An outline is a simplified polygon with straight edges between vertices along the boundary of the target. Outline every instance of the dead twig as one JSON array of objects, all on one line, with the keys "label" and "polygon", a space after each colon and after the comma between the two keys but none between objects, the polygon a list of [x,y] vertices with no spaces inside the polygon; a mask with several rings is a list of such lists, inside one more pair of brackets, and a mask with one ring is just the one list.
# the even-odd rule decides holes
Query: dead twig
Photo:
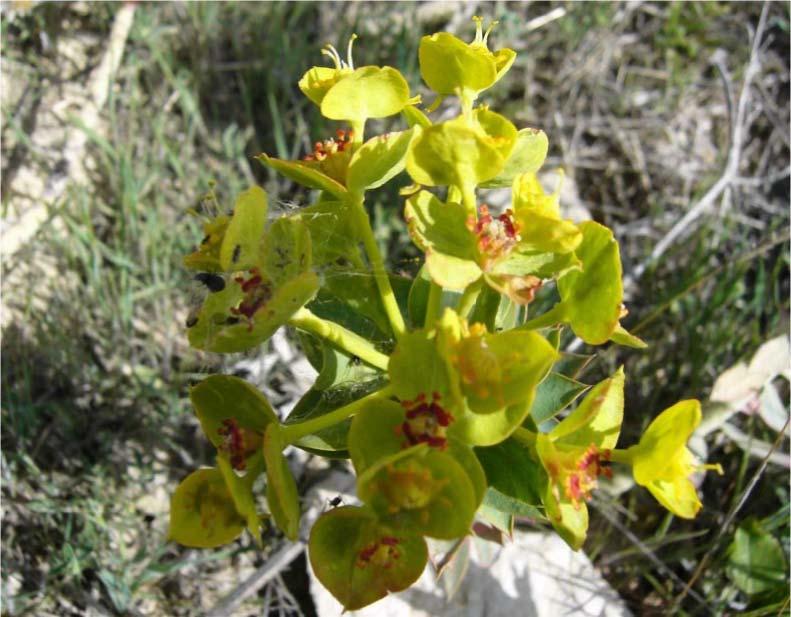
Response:
[{"label": "dead twig", "polygon": [[[731,142],[725,167],[719,179],[704,195],[665,235],[656,245],[647,259],[635,267],[631,273],[624,278],[624,287],[630,287],[640,279],[649,265],[663,255],[670,246],[691,230],[692,224],[714,204],[720,195],[738,176],[745,129],[745,119],[749,102],[751,84],[760,67],[759,47],[763,36],[768,14],[769,3],[765,1],[753,39],[751,51],[736,109],[731,124]],[[726,98],[731,96],[730,89],[727,85],[728,79],[723,67],[718,64],[720,58],[716,57],[712,60],[726,80]]]},{"label": "dead twig", "polygon": [[218,603],[212,610],[207,613],[206,617],[230,617],[244,600],[254,594],[263,586],[274,578],[305,550],[305,544],[301,542],[287,544],[282,547],[261,567]]}]

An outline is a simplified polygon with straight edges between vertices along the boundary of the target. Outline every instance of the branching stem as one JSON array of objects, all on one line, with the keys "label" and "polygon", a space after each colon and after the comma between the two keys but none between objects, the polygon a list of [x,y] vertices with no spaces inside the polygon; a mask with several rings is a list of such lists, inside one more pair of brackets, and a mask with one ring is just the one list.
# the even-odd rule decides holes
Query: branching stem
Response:
[{"label": "branching stem", "polygon": [[375,349],[371,343],[362,337],[333,322],[320,318],[306,308],[300,308],[289,321],[289,325],[299,328],[325,339],[339,348],[359,358],[365,362],[386,372],[389,362],[389,357]]},{"label": "branching stem", "polygon": [[385,268],[383,259],[378,247],[369,219],[364,207],[364,199],[362,194],[350,194],[351,205],[354,211],[367,255],[372,267],[374,277],[379,290],[384,308],[390,322],[391,327],[397,339],[401,338],[405,332],[406,326]]},{"label": "branching stem", "polygon": [[384,388],[328,413],[299,423],[281,425],[281,442],[286,445],[294,443],[303,437],[317,432],[337,424],[361,411],[371,401],[390,397],[393,393],[393,387],[388,384]]}]

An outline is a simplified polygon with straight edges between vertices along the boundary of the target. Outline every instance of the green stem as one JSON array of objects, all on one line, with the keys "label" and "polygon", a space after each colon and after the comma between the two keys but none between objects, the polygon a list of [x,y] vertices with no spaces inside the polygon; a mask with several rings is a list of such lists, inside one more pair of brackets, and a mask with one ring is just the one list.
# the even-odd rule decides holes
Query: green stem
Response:
[{"label": "green stem", "polygon": [[353,133],[352,142],[355,146],[357,146],[363,143],[365,126],[365,119],[357,121],[351,121],[351,128]]},{"label": "green stem", "polygon": [[433,327],[440,314],[442,297],[443,290],[441,286],[432,281],[430,285],[425,316],[424,325],[427,328]]},{"label": "green stem", "polygon": [[375,367],[386,372],[389,362],[389,357],[375,349],[371,343],[358,335],[335,323],[318,317],[306,308],[300,308],[289,321],[290,325],[314,334],[327,340],[341,349],[348,352]]},{"label": "green stem", "polygon": [[620,463],[632,465],[633,461],[632,452],[630,452],[631,448],[626,449],[614,449],[610,451],[610,461]]},{"label": "green stem", "polygon": [[477,220],[477,207],[475,191],[475,185],[473,184],[466,183],[461,186],[462,194],[462,204],[466,209],[468,214]]},{"label": "green stem", "polygon": [[518,427],[512,435],[513,438],[524,445],[530,447],[535,447],[537,434],[527,429],[522,427]]},{"label": "green stem", "polygon": [[391,397],[394,389],[388,384],[384,388],[323,415],[298,423],[281,425],[280,433],[283,445],[293,444],[304,436],[312,434],[337,424],[361,411],[370,401]]},{"label": "green stem", "polygon": [[456,310],[460,317],[467,318],[473,307],[483,287],[483,278],[480,278],[466,287],[457,305]]},{"label": "green stem", "polygon": [[350,194],[350,201],[356,217],[367,255],[372,267],[374,277],[379,290],[384,308],[390,322],[391,327],[397,339],[401,338],[405,332],[406,326],[385,268],[384,263],[371,227],[369,219],[364,207],[363,196],[359,194]]}]

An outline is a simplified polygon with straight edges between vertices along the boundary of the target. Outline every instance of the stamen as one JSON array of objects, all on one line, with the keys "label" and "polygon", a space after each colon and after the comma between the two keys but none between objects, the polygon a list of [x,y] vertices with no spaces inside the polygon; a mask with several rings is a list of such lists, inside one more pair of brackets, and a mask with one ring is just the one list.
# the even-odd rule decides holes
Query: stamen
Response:
[{"label": "stamen", "polygon": [[719,475],[725,475],[721,464],[702,464],[694,466],[694,471],[715,471]]},{"label": "stamen", "polygon": [[332,44],[328,43],[322,48],[321,53],[326,56],[332,59],[336,69],[340,70],[344,68],[344,64],[340,57],[339,53]]},{"label": "stamen", "polygon": [[483,37],[483,45],[487,45],[489,35],[496,25],[500,24],[498,20],[493,20],[490,24],[485,33]]},{"label": "stamen", "polygon": [[472,18],[476,25],[476,33],[475,38],[472,44],[484,44],[483,35],[483,18],[479,16],[473,16]]},{"label": "stamen", "polygon": [[352,56],[352,52],[353,42],[359,37],[354,32],[349,39],[347,50],[347,64],[350,69],[354,70],[354,66]]}]

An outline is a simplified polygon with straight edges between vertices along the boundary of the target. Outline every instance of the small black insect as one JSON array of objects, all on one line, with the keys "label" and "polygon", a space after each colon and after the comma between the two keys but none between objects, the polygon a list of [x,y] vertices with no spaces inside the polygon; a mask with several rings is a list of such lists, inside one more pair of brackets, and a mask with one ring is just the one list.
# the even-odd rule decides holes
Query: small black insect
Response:
[{"label": "small black insect", "polygon": [[350,364],[353,366],[358,366],[361,364],[361,360],[358,356],[354,355],[356,356],[352,356],[350,360]]},{"label": "small black insect", "polygon": [[211,240],[211,236],[209,235],[207,235],[203,237],[200,244],[203,245],[207,244]]},{"label": "small black insect", "polygon": [[335,508],[342,504],[343,502],[342,497],[339,495],[329,501],[329,503],[330,507]]},{"label": "small black insect", "polygon": [[191,328],[195,326],[198,322],[198,318],[197,315],[189,315],[186,321],[186,326],[187,328]]},{"label": "small black insect", "polygon": [[221,276],[211,273],[198,273],[194,278],[208,288],[210,292],[221,292],[225,287],[225,279]]},{"label": "small black insect", "polygon": [[234,248],[232,255],[232,261],[233,263],[237,263],[239,259],[241,251],[241,246],[237,244]]},{"label": "small black insect", "polygon": [[225,323],[227,325],[234,325],[239,323],[240,322],[240,318],[233,316],[231,316],[226,318]]}]

